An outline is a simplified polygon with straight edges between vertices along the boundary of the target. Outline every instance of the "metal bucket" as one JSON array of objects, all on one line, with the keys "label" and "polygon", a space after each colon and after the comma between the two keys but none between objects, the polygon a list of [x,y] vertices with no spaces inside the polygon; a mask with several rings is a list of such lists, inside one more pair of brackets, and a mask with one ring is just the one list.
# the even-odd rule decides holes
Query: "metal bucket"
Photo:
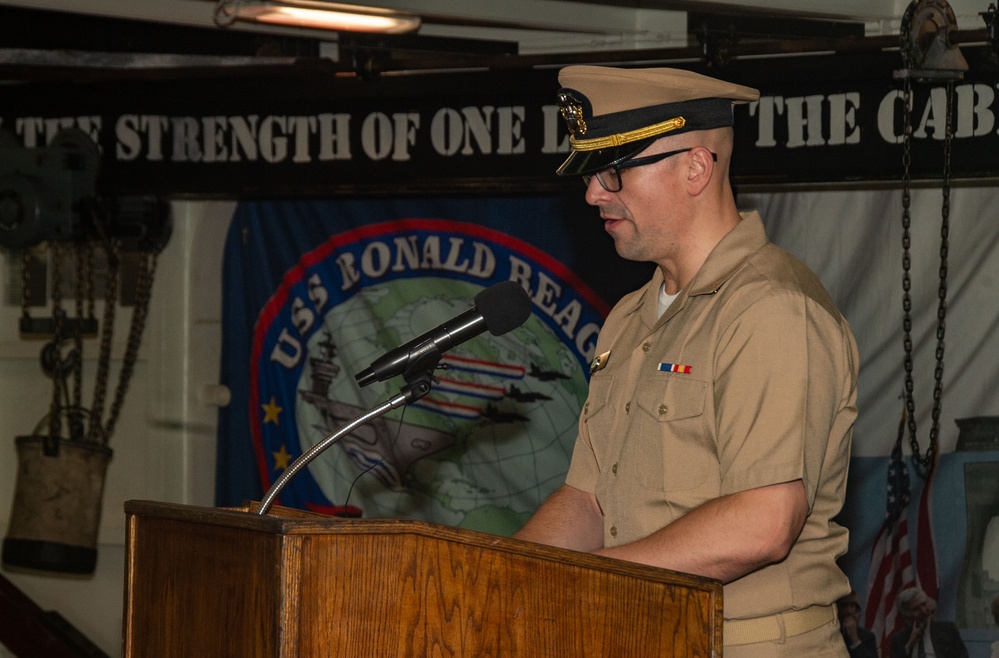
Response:
[{"label": "metal bucket", "polygon": [[98,536],[105,476],[113,450],[101,444],[33,435],[16,437],[18,467],[15,492],[7,534],[3,541],[2,560],[5,566],[78,574],[93,574],[96,565]]}]

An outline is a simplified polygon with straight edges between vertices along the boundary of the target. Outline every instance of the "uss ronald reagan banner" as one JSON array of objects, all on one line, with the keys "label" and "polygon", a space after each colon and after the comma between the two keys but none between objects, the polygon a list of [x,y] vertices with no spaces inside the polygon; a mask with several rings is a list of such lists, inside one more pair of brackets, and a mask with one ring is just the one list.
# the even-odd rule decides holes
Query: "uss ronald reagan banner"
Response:
[{"label": "uss ronald reagan banner", "polygon": [[[197,194],[218,196],[327,195],[331,193],[452,191],[456,188],[543,189],[569,186],[551,175],[568,149],[566,129],[555,104],[555,69],[414,74],[365,80],[324,77],[304,80],[301,76],[237,77],[21,87],[0,109],[0,127],[11,136],[3,143],[24,149],[44,146],[65,126],[79,127],[100,143],[104,181],[122,193]],[[699,65],[684,66],[761,89],[760,101],[737,107],[737,156],[733,167],[735,182],[763,184],[896,181],[902,177],[902,133],[904,105],[900,83],[892,77],[901,64],[897,51],[848,55],[820,55],[735,62],[721,69],[706,71]],[[985,48],[964,48],[971,69],[956,83],[953,110],[953,177],[978,178],[999,175],[999,106],[996,65]],[[915,83],[910,114],[913,130],[912,177],[940,179],[947,97],[944,87]]]},{"label": "uss ronald reagan banner", "polygon": [[280,504],[333,514],[350,507],[367,516],[406,516],[499,533],[515,531],[562,480],[568,465],[597,335],[612,301],[641,284],[650,274],[649,266],[619,260],[590,207],[551,197],[273,202],[241,202],[231,223],[224,265],[222,382],[232,390],[232,403],[221,411],[216,499],[223,505],[258,498],[305,451],[398,392],[404,383],[401,376],[360,388],[354,378],[382,354],[467,311],[478,291],[511,280],[530,291],[532,314],[526,323],[501,336],[480,335],[445,352],[434,388],[425,398],[354,429],[295,476],[279,496]]}]

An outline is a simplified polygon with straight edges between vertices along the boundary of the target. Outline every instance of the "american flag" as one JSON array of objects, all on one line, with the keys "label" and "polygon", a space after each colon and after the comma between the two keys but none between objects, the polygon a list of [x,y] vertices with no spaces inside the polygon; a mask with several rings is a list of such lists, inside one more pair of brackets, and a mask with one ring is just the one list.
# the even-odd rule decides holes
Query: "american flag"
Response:
[{"label": "american flag", "polygon": [[901,591],[916,584],[912,557],[908,541],[907,507],[910,500],[910,486],[909,473],[902,454],[905,415],[903,414],[895,444],[889,461],[887,477],[887,502],[884,522],[876,537],[872,551],[868,579],[867,599],[865,609],[865,625],[877,638],[882,657],[890,655],[890,637],[904,626],[904,621],[897,612],[895,601]]},{"label": "american flag", "polygon": [[917,579],[922,590],[932,599],[938,600],[939,589],[935,545],[932,522],[932,509],[931,498],[933,477],[935,473],[939,457],[939,452],[935,450],[933,456],[920,497],[916,522],[916,563]]}]

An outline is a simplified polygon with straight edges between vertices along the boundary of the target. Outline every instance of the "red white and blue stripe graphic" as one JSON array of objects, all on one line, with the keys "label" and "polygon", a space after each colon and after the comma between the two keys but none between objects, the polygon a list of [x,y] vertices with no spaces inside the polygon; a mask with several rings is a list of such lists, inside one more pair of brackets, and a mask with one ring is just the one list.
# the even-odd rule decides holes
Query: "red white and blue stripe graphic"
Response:
[{"label": "red white and blue stripe graphic", "polygon": [[[523,379],[526,369],[522,366],[492,361],[485,361],[453,355],[444,355],[442,362],[448,364],[451,370],[473,373],[480,376],[497,377],[504,379]],[[434,387],[435,393],[450,393],[458,396],[497,401],[503,399],[507,392],[505,387],[474,381],[440,377]],[[444,399],[437,395],[432,395],[415,402],[413,406],[454,418],[476,419],[482,416],[482,407]]]},{"label": "red white and blue stripe graphic", "polygon": [[434,388],[439,391],[454,393],[467,396],[491,400],[498,400],[503,398],[506,394],[506,388],[499,386],[483,384],[473,381],[461,381],[443,377],[440,377]]},{"label": "red white and blue stripe graphic", "polygon": [[450,354],[444,354],[440,362],[450,369],[484,375],[489,375],[511,379],[523,379],[526,373],[525,367],[520,365],[481,360]]},{"label": "red white and blue stripe graphic", "polygon": [[658,367],[658,371],[680,373],[685,374],[689,374],[692,369],[690,365],[686,365],[670,363],[660,363]]},{"label": "red white and blue stripe graphic", "polygon": [[427,396],[413,403],[414,407],[422,408],[431,411],[447,416],[457,418],[463,418],[473,420],[478,419],[482,414],[482,409],[477,406],[470,405],[444,400],[431,396]]}]

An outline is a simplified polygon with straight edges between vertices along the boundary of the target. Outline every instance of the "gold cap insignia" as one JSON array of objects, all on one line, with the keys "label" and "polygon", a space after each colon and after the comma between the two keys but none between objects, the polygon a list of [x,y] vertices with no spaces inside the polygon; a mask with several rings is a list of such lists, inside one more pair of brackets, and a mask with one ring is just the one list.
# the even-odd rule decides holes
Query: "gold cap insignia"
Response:
[{"label": "gold cap insignia", "polygon": [[558,103],[560,107],[560,113],[562,117],[566,122],[568,129],[574,138],[578,135],[585,135],[587,128],[584,118],[583,102],[564,90],[558,93]]}]

